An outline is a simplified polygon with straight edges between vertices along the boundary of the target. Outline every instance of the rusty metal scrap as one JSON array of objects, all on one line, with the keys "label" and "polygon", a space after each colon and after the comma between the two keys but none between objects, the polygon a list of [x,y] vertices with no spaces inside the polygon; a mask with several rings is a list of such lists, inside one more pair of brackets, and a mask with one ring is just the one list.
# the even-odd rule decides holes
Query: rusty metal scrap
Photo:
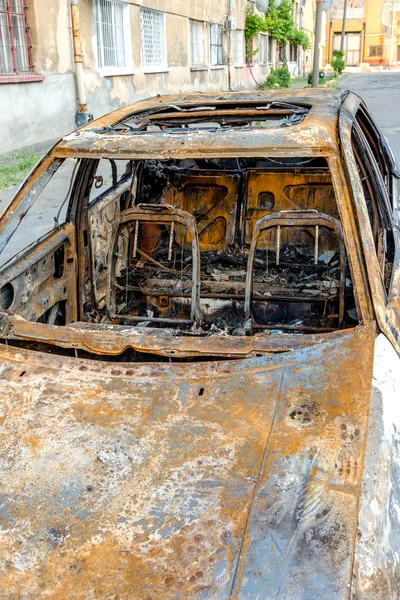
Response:
[{"label": "rusty metal scrap", "polygon": [[263,597],[263,590],[268,590],[268,598],[304,598],[305,589],[316,597],[347,599],[352,567],[368,413],[375,329],[370,325],[314,347],[276,356],[249,359],[246,363],[200,363],[193,365],[153,365],[102,363],[47,355],[4,346],[0,349],[2,442],[2,515],[0,596],[4,597],[103,598],[192,598]]},{"label": "rusty metal scrap", "polygon": [[[0,268],[0,598],[40,599],[205,600],[234,598],[244,600],[397,600],[400,578],[396,528],[398,524],[398,409],[400,338],[400,240],[397,228],[389,262],[386,230],[400,213],[400,200],[393,191],[383,227],[377,207],[369,214],[352,141],[352,126],[362,101],[352,93],[334,90],[283,91],[180,95],[149,99],[96,120],[65,138],[51,150],[25,182],[0,220],[0,253],[66,157],[78,158],[69,185],[67,219]],[[108,161],[110,186],[100,164]],[[212,123],[211,130],[192,127]]]}]

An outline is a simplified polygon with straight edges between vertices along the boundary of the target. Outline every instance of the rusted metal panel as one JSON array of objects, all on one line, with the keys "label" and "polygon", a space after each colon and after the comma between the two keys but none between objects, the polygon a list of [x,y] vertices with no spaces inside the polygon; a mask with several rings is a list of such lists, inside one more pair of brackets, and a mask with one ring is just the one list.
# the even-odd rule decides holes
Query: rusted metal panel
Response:
[{"label": "rusted metal panel", "polygon": [[223,249],[235,242],[234,238],[238,207],[238,199],[240,180],[238,174],[221,173],[217,174],[213,173],[197,175],[183,171],[178,175],[169,185],[163,197],[163,202],[172,205],[189,212],[195,217],[199,237],[200,251],[207,250]]},{"label": "rusted metal panel", "polygon": [[276,335],[256,334],[250,337],[242,336],[229,337],[216,334],[205,337],[195,336],[183,336],[173,329],[158,330],[148,327],[145,332],[128,326],[120,326],[80,322],[71,324],[61,328],[38,323],[34,323],[0,312],[0,330],[7,340],[36,341],[48,344],[55,344],[63,348],[78,349],[101,355],[120,355],[127,347],[145,353],[155,353],[160,356],[181,358],[208,357],[222,357],[243,358],[274,353],[287,352],[320,344],[340,338],[347,335],[347,330],[316,334],[303,334],[299,336],[282,333]]},{"label": "rusted metal panel", "polygon": [[[330,175],[325,173],[302,173],[297,170],[291,173],[275,171],[267,172],[255,169],[246,174],[246,187],[247,193],[245,214],[244,233],[246,242],[250,244],[256,221],[269,213],[274,213],[287,210],[321,210],[323,203],[323,212],[337,216],[337,206]],[[271,203],[263,206],[263,196],[267,191]]]},{"label": "rusted metal panel", "polygon": [[263,130],[253,129],[250,136],[242,130],[216,130],[213,134],[213,141],[210,145],[210,136],[208,131],[193,130],[186,133],[176,132],[167,136],[161,132],[150,132],[143,136],[139,135],[128,136],[112,132],[106,137],[90,131],[84,132],[79,131],[63,139],[56,148],[55,157],[86,157],[90,158],[109,156],[115,158],[139,159],[188,158],[217,156],[221,157],[248,156],[259,156],[262,148],[270,147],[269,156],[287,156],[294,152],[300,152],[304,156],[318,156],[337,152],[337,142],[335,126],[335,120],[331,119],[330,126],[321,119],[320,123],[316,120],[299,128],[288,128]]},{"label": "rusted metal panel", "polygon": [[240,107],[241,103],[247,109],[250,105],[257,106],[257,104],[266,100],[281,101],[288,103],[293,103],[297,102],[307,106],[311,106],[311,116],[322,114],[329,117],[337,113],[348,92],[341,90],[313,89],[303,90],[279,90],[234,92],[206,93],[202,94],[194,93],[174,95],[168,95],[160,97],[147,99],[130,106],[126,106],[107,115],[103,116],[80,129],[79,132],[85,132],[98,127],[112,125],[120,122],[129,116],[141,112],[150,111],[162,105],[180,105],[186,108],[203,106],[211,103],[217,107],[230,102]]},{"label": "rusted metal panel", "polygon": [[[13,300],[8,309],[9,314],[17,314],[21,321],[31,325],[35,322],[50,308],[56,303],[61,301],[66,303],[67,321],[72,322],[77,319],[77,306],[74,300],[76,285],[76,251],[75,228],[71,223],[67,223],[60,228],[55,230],[44,240],[19,260],[13,263],[8,270],[6,276],[0,274],[0,289],[6,284],[12,285],[13,293]],[[56,254],[62,248],[62,261],[58,268],[60,272],[56,273]]]},{"label": "rusted metal panel", "polygon": [[354,547],[371,384],[374,327],[370,325],[314,347],[287,354],[241,361],[182,365],[101,363],[46,355],[4,346],[0,348],[2,442],[1,447],[2,481],[0,553],[1,561],[0,593],[1,597],[86,599],[91,598],[264,598],[347,598]]}]

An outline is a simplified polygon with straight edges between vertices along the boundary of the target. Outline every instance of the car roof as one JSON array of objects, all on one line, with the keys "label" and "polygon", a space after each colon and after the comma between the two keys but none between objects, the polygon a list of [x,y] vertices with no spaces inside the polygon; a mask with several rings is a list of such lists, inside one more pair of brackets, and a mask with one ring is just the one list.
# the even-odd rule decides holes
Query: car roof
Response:
[{"label": "car roof", "polygon": [[[195,93],[153,97],[119,109],[91,122],[64,138],[52,151],[58,156],[66,156],[130,158],[185,158],[203,156],[255,156],[265,149],[272,155],[286,154],[290,151],[304,155],[327,154],[338,151],[337,128],[339,110],[349,92],[345,90],[315,89],[310,88],[296,90],[290,89],[208,93]],[[197,115],[212,115],[211,108],[222,114],[227,110],[240,116],[242,109],[254,112],[276,106],[280,109],[286,105],[292,105],[304,113],[301,121],[286,123],[293,126],[244,129],[240,127],[209,130],[194,129],[190,130],[172,129],[165,131],[134,131],[136,119],[174,109],[176,118],[185,113],[196,111]],[[122,131],[126,124],[128,129]]]}]

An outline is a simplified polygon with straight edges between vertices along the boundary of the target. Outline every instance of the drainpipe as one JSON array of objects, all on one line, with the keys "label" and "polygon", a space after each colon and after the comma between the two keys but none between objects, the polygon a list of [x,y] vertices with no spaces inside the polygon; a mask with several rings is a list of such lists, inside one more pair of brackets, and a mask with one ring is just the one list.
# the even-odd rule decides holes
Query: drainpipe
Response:
[{"label": "drainpipe", "polygon": [[73,41],[75,75],[77,98],[79,106],[75,119],[78,127],[85,125],[89,119],[89,115],[87,111],[87,102],[84,81],[82,55],[82,49],[80,31],[79,0],[70,0],[71,8],[72,35]]}]

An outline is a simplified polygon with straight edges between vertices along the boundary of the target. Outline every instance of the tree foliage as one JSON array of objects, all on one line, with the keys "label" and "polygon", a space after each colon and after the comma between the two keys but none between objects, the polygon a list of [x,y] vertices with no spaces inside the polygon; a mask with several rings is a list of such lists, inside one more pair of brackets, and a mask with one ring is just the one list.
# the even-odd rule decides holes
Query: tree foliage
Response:
[{"label": "tree foliage", "polygon": [[245,33],[247,54],[251,55],[251,39],[258,33],[267,33],[274,39],[280,42],[290,42],[306,49],[310,48],[311,44],[309,37],[306,33],[295,28],[293,18],[293,7],[290,0],[283,0],[279,6],[276,6],[272,3],[267,13],[261,15],[254,13],[250,8],[247,12],[246,18]]},{"label": "tree foliage", "polygon": [[311,48],[311,42],[309,37],[305,32],[301,30],[293,29],[293,31],[291,37],[289,41],[294,44],[301,46],[304,50],[307,50]]},{"label": "tree foliage", "polygon": [[292,12],[293,10],[293,6],[290,0],[283,0],[279,6],[272,5],[265,15],[265,19],[267,24],[267,31],[275,40],[282,42],[290,41],[292,35],[294,30],[294,25]]}]

